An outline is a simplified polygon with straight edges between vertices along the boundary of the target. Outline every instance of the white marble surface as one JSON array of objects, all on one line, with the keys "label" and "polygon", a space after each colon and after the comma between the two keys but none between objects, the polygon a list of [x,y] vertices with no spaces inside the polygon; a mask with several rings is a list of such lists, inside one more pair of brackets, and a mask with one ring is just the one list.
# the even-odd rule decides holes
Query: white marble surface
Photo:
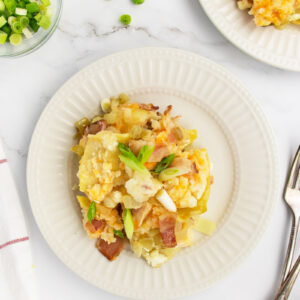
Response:
[{"label": "white marble surface", "polygon": [[[105,55],[128,48],[148,46],[168,46],[189,50],[211,59],[227,68],[245,84],[261,104],[270,121],[279,145],[281,164],[281,183],[282,187],[289,163],[300,141],[300,101],[299,90],[300,74],[281,70],[268,66],[249,57],[234,47],[218,32],[205,15],[197,0],[146,0],[142,6],[133,6],[129,0],[65,0],[62,18],[58,29],[53,36],[41,49],[23,58],[11,60],[0,60],[0,135],[4,140],[7,153],[21,196],[31,235],[38,284],[44,295],[39,299],[48,300],[70,299],[74,300],[89,299],[120,299],[86,283],[62,264],[50,249],[43,238],[33,218],[28,200],[26,188],[26,159],[32,132],[40,114],[53,94],[67,79],[84,66]],[[273,292],[277,286],[289,230],[290,214],[282,199],[278,200],[271,223],[262,240],[247,260],[232,274],[209,289],[185,299],[258,300],[272,299]],[[128,29],[119,25],[118,18],[122,13],[130,13],[133,19],[132,24]],[[295,300],[300,298],[300,280],[299,278],[289,299]],[[299,238],[296,254],[300,252]]]}]

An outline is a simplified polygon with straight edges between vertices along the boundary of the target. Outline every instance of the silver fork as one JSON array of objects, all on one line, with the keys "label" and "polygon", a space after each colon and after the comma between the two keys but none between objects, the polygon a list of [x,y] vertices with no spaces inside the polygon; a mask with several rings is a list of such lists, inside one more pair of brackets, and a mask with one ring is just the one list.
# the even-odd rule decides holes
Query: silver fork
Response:
[{"label": "silver fork", "polygon": [[[284,264],[281,281],[281,286],[287,278],[290,271],[295,247],[298,229],[299,225],[300,211],[300,192],[299,188],[300,180],[300,145],[293,161],[293,163],[289,173],[287,182],[284,191],[284,198],[286,202],[289,206],[292,212],[292,225],[291,230],[288,247],[285,259]],[[275,299],[285,300],[288,298],[292,285],[287,289],[289,293],[278,293]],[[291,284],[295,283],[291,280]]]}]

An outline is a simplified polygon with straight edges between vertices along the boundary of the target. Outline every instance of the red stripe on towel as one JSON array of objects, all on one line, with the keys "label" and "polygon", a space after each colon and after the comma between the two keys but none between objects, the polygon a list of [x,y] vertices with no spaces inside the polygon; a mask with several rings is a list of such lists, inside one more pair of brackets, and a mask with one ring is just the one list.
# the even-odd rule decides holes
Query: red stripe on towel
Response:
[{"label": "red stripe on towel", "polygon": [[0,159],[0,164],[7,162],[7,159]]},{"label": "red stripe on towel", "polygon": [[28,235],[27,237],[20,238],[6,242],[6,243],[0,245],[0,249],[1,249],[7,246],[17,243],[29,240],[29,239]]}]

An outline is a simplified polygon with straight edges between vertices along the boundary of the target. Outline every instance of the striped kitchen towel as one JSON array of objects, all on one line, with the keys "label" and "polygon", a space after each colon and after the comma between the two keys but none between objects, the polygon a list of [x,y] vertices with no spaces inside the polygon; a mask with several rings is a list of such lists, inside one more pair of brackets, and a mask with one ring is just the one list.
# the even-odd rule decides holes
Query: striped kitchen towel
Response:
[{"label": "striped kitchen towel", "polygon": [[30,245],[30,241],[26,227],[23,213],[20,201],[4,151],[0,139],[0,299],[7,300],[37,300],[36,290]]}]

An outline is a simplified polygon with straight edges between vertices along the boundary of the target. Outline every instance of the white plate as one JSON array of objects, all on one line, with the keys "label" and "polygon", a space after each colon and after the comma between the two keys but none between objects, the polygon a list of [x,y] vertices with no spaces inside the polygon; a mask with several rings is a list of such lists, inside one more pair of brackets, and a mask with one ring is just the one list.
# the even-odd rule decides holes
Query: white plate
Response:
[{"label": "white plate", "polygon": [[237,47],[251,56],[261,61],[279,68],[296,71],[300,71],[300,27],[295,25],[291,25],[283,30],[276,30],[273,26],[263,27],[257,27],[254,22],[253,17],[248,15],[246,10],[244,11],[239,10],[236,3],[236,0],[199,0],[203,8],[210,19],[222,34]]},{"label": "white plate", "polygon": [[[165,48],[143,48],[119,53],[103,58],[82,70],[70,79],[54,96],[45,109],[35,129],[30,147],[27,172],[28,188],[32,209],[40,230],[55,253],[67,266],[87,281],[107,291],[127,297],[142,299],[159,299],[183,296],[208,287],[235,268],[248,255],[262,235],[269,220],[277,194],[278,178],[278,162],[276,149],[270,128],[259,106],[243,86],[224,69],[212,62],[189,52]],[[101,98],[116,95],[125,91],[135,100],[152,102],[162,107],[172,103],[175,113],[182,115],[182,125],[198,130],[199,136],[196,145],[206,147],[212,162],[215,179],[206,217],[217,222],[218,228],[214,235],[208,238],[195,235],[195,245],[182,251],[174,258],[159,269],[153,269],[127,249],[115,262],[108,262],[95,248],[95,241],[88,238],[82,227],[80,211],[72,190],[76,168],[74,157],[69,150],[73,142],[74,122],[84,116],[91,117],[97,113]]]}]

